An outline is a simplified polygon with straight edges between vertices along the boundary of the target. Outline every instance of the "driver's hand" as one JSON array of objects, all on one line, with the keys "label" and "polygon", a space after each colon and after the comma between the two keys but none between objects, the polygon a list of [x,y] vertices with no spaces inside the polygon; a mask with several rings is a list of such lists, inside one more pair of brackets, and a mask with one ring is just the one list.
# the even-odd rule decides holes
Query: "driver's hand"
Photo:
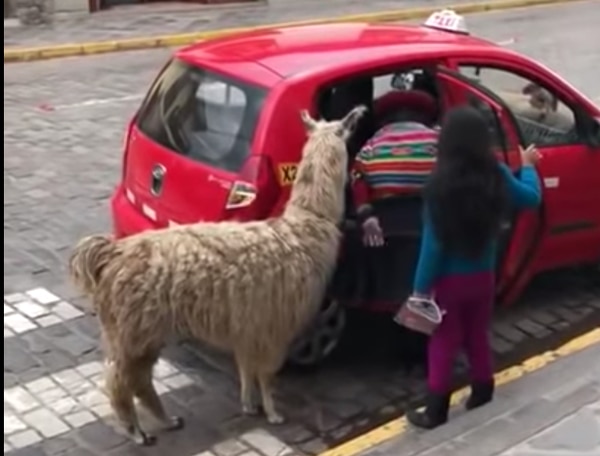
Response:
[{"label": "driver's hand", "polygon": [[371,247],[379,247],[383,246],[385,242],[383,234],[378,218],[374,216],[371,216],[364,221],[362,225],[363,235],[363,241],[364,245]]}]

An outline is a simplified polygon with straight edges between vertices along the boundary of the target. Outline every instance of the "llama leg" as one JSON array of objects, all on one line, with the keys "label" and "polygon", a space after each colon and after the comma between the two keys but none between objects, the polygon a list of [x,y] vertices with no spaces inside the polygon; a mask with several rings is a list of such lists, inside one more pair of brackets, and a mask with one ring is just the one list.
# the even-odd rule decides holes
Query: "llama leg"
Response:
[{"label": "llama leg", "polygon": [[142,445],[147,446],[153,445],[156,441],[155,437],[144,432],[141,427],[139,421],[134,405],[133,397],[133,393],[131,389],[131,376],[128,371],[127,367],[123,368],[123,362],[119,363],[112,363],[108,367],[106,378],[106,387],[111,405],[118,419],[135,442]]},{"label": "llama leg", "polygon": [[260,386],[263,408],[267,417],[267,421],[272,424],[280,424],[285,421],[284,417],[277,412],[275,406],[272,389],[272,374],[265,374],[263,373],[258,376],[258,381]]},{"label": "llama leg", "polygon": [[152,357],[140,363],[135,385],[135,394],[140,401],[141,406],[148,410],[160,423],[163,430],[178,430],[184,428],[184,421],[182,417],[176,416],[167,416],[161,400],[154,387],[152,380],[152,369],[155,362],[158,357]]},{"label": "llama leg", "polygon": [[240,395],[242,408],[242,412],[247,415],[254,415],[258,414],[258,407],[254,400],[254,395],[255,379],[248,369],[238,362],[238,367],[240,379]]}]

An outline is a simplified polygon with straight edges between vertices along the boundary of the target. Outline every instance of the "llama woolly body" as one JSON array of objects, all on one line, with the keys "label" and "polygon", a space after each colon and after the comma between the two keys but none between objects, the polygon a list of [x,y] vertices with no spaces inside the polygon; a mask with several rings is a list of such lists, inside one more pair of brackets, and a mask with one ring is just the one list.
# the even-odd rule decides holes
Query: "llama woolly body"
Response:
[{"label": "llama woolly body", "polygon": [[155,440],[142,430],[133,405],[134,395],[169,429],[178,428],[182,423],[179,418],[167,416],[152,384],[152,368],[170,336],[193,337],[233,353],[240,375],[242,407],[245,412],[254,413],[251,390],[257,381],[260,386],[264,409],[270,422],[279,423],[283,418],[276,412],[271,389],[271,380],[284,362],[289,346],[315,315],[336,264],[341,235],[339,228],[343,218],[348,158],[345,143],[365,109],[358,106],[339,122],[314,121],[305,111],[301,117],[309,134],[286,208],[281,216],[263,221],[243,222],[200,223],[146,232],[118,240],[100,234],[83,238],[75,248],[70,259],[70,273],[75,283],[91,297],[100,321],[108,358],[107,385],[112,407],[129,432],[139,443],[150,444]]}]

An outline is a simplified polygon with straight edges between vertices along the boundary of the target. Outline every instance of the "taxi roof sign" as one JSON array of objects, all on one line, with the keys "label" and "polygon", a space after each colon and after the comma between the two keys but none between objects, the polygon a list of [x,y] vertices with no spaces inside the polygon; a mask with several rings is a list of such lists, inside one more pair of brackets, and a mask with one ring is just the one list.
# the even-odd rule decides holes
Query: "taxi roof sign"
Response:
[{"label": "taxi roof sign", "polygon": [[423,25],[427,27],[450,32],[464,34],[469,34],[464,17],[449,9],[445,9],[433,13],[429,16]]}]

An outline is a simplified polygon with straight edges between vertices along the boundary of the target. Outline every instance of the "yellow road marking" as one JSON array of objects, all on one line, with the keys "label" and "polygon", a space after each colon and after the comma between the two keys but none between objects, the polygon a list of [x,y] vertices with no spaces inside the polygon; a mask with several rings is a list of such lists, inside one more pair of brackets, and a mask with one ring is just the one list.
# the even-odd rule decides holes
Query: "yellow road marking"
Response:
[{"label": "yellow road marking", "polygon": [[[558,348],[535,356],[524,361],[520,364],[510,367],[500,372],[495,375],[496,383],[499,386],[512,382],[526,375],[541,369],[561,358],[581,351],[593,345],[600,343],[600,327],[570,341]],[[409,425],[405,417],[400,417],[389,422],[339,446],[322,452],[317,456],[353,456],[370,449],[392,438],[398,438],[407,430]],[[463,401],[469,392],[469,388],[463,388],[453,393],[451,401],[452,405],[456,405]]]},{"label": "yellow road marking", "polygon": [[[392,22],[412,20],[425,18],[443,7],[422,7],[372,13],[280,23],[254,27],[245,27],[147,37],[132,38],[109,41],[74,43],[34,47],[14,48],[10,47],[4,49],[4,63],[20,62],[44,59],[87,55],[130,50],[137,50],[187,45],[199,41],[252,30],[286,27],[290,26],[346,22]],[[528,7],[552,5],[586,0],[488,0],[484,1],[445,6],[454,10],[459,14],[469,14]]]}]

